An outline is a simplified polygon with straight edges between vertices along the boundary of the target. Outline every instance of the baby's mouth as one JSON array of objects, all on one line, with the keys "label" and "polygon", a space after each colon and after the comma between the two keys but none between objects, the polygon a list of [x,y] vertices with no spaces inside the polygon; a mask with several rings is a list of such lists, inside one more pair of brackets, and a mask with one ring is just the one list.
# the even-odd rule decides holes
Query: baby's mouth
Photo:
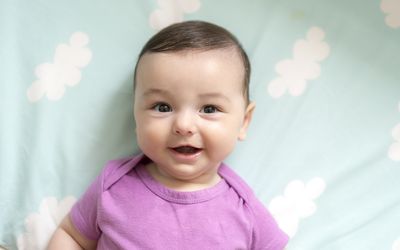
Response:
[{"label": "baby's mouth", "polygon": [[199,148],[194,147],[190,146],[181,146],[177,147],[171,148],[175,151],[182,154],[188,155],[195,154],[201,151],[201,149]]}]

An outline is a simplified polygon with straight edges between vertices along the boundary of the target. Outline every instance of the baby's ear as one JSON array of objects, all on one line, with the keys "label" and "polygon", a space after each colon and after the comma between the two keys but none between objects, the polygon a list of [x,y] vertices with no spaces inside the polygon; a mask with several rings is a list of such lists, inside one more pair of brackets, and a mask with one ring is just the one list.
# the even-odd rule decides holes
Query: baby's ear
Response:
[{"label": "baby's ear", "polygon": [[255,104],[256,103],[252,102],[247,106],[245,113],[242,125],[239,132],[238,139],[242,141],[245,140],[247,134],[247,130],[252,118],[253,112],[255,108]]}]

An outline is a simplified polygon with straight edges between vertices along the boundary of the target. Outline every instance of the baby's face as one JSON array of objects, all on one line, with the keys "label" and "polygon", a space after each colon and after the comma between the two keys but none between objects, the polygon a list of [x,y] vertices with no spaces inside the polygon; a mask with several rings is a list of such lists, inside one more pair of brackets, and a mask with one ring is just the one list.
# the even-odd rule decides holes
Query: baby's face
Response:
[{"label": "baby's face", "polygon": [[174,53],[148,53],[141,58],[137,70],[134,111],[138,144],[144,154],[149,157],[163,174],[179,180],[194,180],[205,175],[215,175],[218,166],[232,151],[238,139],[244,139],[253,108],[253,104],[247,106],[243,91],[243,81],[244,69],[238,55],[232,50],[210,50],[212,51],[198,52],[194,51]]}]

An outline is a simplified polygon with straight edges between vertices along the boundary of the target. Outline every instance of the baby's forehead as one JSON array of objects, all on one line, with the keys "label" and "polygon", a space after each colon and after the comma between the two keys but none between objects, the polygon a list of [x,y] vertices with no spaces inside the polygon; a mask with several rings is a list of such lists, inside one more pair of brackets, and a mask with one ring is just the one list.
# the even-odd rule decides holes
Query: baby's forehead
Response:
[{"label": "baby's forehead", "polygon": [[221,87],[228,88],[234,91],[238,91],[246,96],[247,92],[245,84],[245,67],[239,53],[233,48],[227,48],[223,49],[201,50],[196,49],[161,52],[148,52],[143,55],[139,62],[136,74],[135,89],[139,87],[141,93],[149,88],[160,87],[167,88],[171,86],[171,88],[179,88],[187,82],[196,81],[196,88],[212,87],[215,90]]},{"label": "baby's forehead", "polygon": [[213,50],[190,50],[169,52],[153,52],[144,54],[139,63],[137,72],[139,75],[146,74],[144,75],[153,74],[162,74],[166,75],[175,74],[173,75],[186,74],[188,70],[194,73],[201,72],[206,74],[198,76],[200,77],[205,77],[209,75],[206,73],[218,73],[214,71],[218,71],[225,72],[227,75],[221,77],[228,77],[228,75],[233,75],[242,78],[244,74],[245,69],[239,55],[233,50],[215,49]]},{"label": "baby's forehead", "polygon": [[217,49],[202,50],[198,49],[189,49],[176,51],[156,52],[146,52],[139,61],[137,67],[137,73],[140,74],[142,70],[151,71],[156,71],[161,68],[166,68],[170,65],[174,65],[182,67],[182,70],[191,65],[196,65],[199,71],[206,67],[211,67],[216,64],[224,65],[235,68],[235,74],[239,73],[241,78],[243,77],[246,69],[243,60],[235,48],[219,48]]},{"label": "baby's forehead", "polygon": [[224,57],[236,60],[242,61],[240,54],[236,48],[232,46],[231,47],[219,48],[191,48],[176,50],[158,52],[154,52],[150,51],[145,53],[142,57],[151,56],[177,56],[189,59],[200,56],[209,57],[216,57],[214,56]]}]

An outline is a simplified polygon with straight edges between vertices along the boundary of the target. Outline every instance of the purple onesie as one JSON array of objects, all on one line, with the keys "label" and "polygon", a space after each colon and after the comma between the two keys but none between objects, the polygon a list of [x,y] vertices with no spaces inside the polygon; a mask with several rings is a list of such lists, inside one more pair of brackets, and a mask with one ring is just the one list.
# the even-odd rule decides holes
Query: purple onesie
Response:
[{"label": "purple onesie", "polygon": [[244,181],[225,165],[221,164],[218,174],[223,178],[217,185],[204,190],[189,192],[180,192],[169,189],[155,181],[149,174],[144,166],[147,157],[140,155],[132,158],[110,161],[101,173],[71,210],[71,219],[78,231],[89,239],[98,241],[97,249],[244,249],[261,249],[282,250],[289,239],[278,227],[274,220]]}]

